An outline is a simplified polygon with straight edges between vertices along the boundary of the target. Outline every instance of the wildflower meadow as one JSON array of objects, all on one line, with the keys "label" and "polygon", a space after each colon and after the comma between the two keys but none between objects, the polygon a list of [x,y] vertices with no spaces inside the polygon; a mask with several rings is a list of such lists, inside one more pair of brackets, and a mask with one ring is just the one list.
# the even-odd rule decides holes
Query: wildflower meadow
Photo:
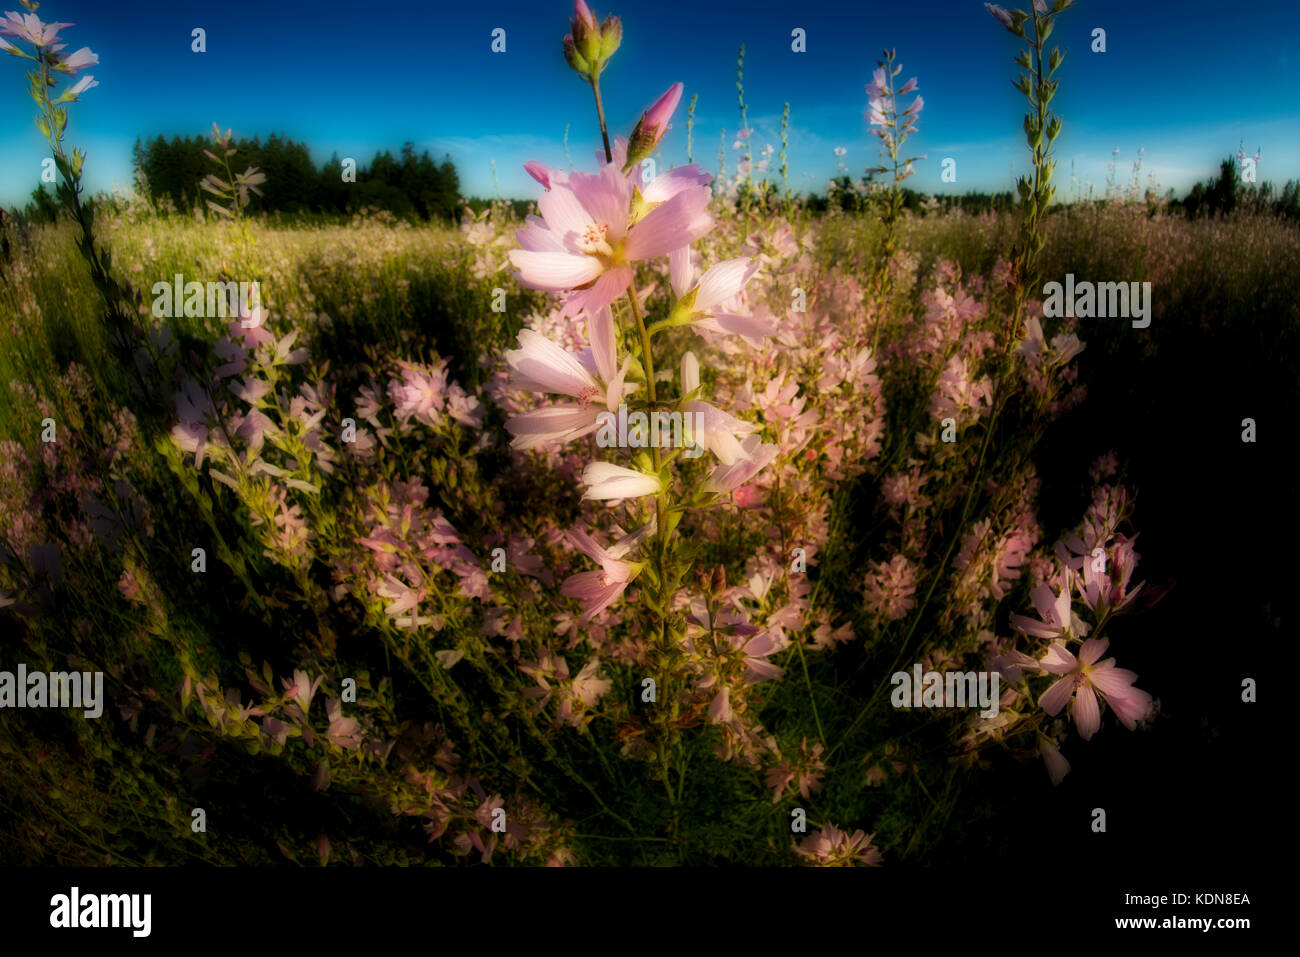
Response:
[{"label": "wildflower meadow", "polygon": [[[852,867],[889,874],[1011,867],[1020,892],[1070,886],[1071,867],[1109,869],[1119,890],[1094,902],[1102,923],[1131,912],[1122,897],[1189,889],[1141,880],[1141,867],[1213,862],[1215,879],[1189,888],[1238,895],[1269,817],[1248,811],[1262,783],[1265,679],[1281,645],[1295,487],[1290,449],[1300,262],[1295,182],[1263,180],[1298,168],[1247,144],[1185,202],[1136,167],[1094,186],[1069,175],[1072,110],[1108,46],[1159,40],[1109,30],[1114,8],[1074,0],[943,4],[982,65],[963,81],[927,73],[920,31],[896,41],[857,13],[842,131],[816,185],[794,165],[813,139],[797,106],[754,92],[764,62],[809,71],[827,34],[766,9],[711,29],[723,82],[693,90],[671,49],[689,25],[576,2],[483,13],[466,44],[511,92],[485,121],[504,138],[531,110],[563,110],[563,148],[539,149],[493,200],[457,181],[484,174],[483,155],[418,156],[460,76],[430,60],[429,109],[403,116],[415,148],[360,164],[345,144],[321,173],[303,149],[260,139],[254,106],[190,118],[194,140],[167,140],[129,114],[101,118],[138,141],[135,185],[114,194],[87,186],[98,152],[80,131],[127,66],[96,38],[108,10],[24,1],[0,23],[0,97],[36,121],[7,131],[31,162],[11,176],[41,186],[0,224],[0,863],[44,867]],[[1016,166],[980,199],[960,192],[966,155],[932,128],[962,86],[988,89],[990,121]],[[184,21],[176,56],[232,57],[214,11]],[[551,87],[511,64],[536,47]],[[1246,904],[1219,901],[1214,918],[1250,915]]]}]

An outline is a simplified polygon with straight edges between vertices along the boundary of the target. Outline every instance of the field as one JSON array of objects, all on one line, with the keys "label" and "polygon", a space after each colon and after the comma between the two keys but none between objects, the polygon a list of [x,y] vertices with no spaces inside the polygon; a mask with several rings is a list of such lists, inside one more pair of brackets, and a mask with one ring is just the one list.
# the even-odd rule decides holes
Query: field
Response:
[{"label": "field", "polygon": [[[777,633],[763,657],[781,671],[761,684],[734,676],[729,727],[681,664],[662,673],[677,699],[667,732],[640,699],[640,681],[662,668],[630,602],[579,627],[578,606],[555,586],[584,563],[563,540],[569,526],[609,527],[618,511],[580,500],[575,478],[594,447],[582,441],[562,452],[510,452],[504,417],[526,400],[505,387],[503,352],[523,327],[576,336],[504,267],[515,223],[489,216],[460,231],[362,221],[345,225],[251,226],[251,273],[275,291],[267,332],[308,352],[297,364],[262,366],[277,395],[249,404],[219,390],[233,444],[214,437],[203,467],[114,367],[97,297],[67,228],[45,227],[16,238],[4,298],[6,586],[26,659],[105,670],[115,705],[98,723],[45,717],[38,737],[25,720],[4,723],[8,812],[28,826],[8,832],[10,856],[83,863],[203,860],[256,863],[332,855],[386,862],[433,854],[420,829],[443,833],[446,853],[492,854],[484,809],[501,800],[519,815],[495,859],[702,863],[791,860],[790,808],[804,806],[817,824],[868,829],[888,860],[931,853],[949,828],[962,829],[962,785],[993,752],[1036,748],[1017,726],[989,729],[959,713],[900,719],[880,685],[904,647],[922,662],[971,662],[1035,583],[1053,580],[1051,544],[1121,497],[1112,462],[1086,474],[1088,456],[1109,453],[1107,429],[1091,428],[1071,456],[1084,470],[1053,477],[1062,520],[1040,525],[1034,443],[995,442],[972,483],[980,427],[946,451],[926,402],[960,340],[997,329],[999,257],[1016,228],[1007,216],[951,214],[904,220],[889,302],[868,299],[882,230],[871,216],[762,218],[724,207],[703,254],[712,263],[743,253],[766,258],[746,295],[778,316],[791,288],[809,290],[807,312],[784,314],[781,343],[756,350],[694,342],[707,387],[749,410],[782,448],[767,483],[686,524],[699,548],[682,593]],[[1257,337],[1264,353],[1285,351],[1300,279],[1295,229],[1264,217],[1194,222],[1122,205],[1060,213],[1048,221],[1047,274],[1147,276],[1161,292],[1148,335],[1119,322],[1083,328],[1084,357],[1039,385],[1040,421],[1075,403],[1121,410],[1145,389],[1133,374],[1193,335]],[[124,277],[222,274],[241,253],[224,227],[126,209],[101,221]],[[444,415],[403,417],[391,400],[405,373],[432,377],[442,361],[476,404],[463,423]],[[335,702],[345,676],[359,681],[350,719],[294,711],[294,674],[309,676]],[[178,383],[202,368],[214,326],[173,320]],[[286,488],[246,463],[290,467],[315,489]],[[256,408],[271,420],[260,453],[239,428]],[[190,810],[202,806],[221,842],[190,840]],[[24,582],[21,570],[54,542],[61,557]],[[246,462],[241,488],[211,481],[212,471]],[[405,627],[392,605],[410,592],[420,624]],[[365,452],[336,441],[350,415]],[[40,442],[46,415],[65,430],[58,444]],[[793,548],[804,548],[807,578],[789,575]],[[212,556],[204,574],[191,571],[194,546]],[[260,796],[256,818],[237,813],[250,792]],[[506,547],[507,570],[491,572],[493,548]],[[726,571],[702,592],[698,568]],[[491,311],[495,288],[506,290],[506,312]],[[1041,422],[1036,440],[1070,424]]]},{"label": "field", "polygon": [[[657,103],[600,167],[538,171],[535,214],[524,220],[499,201],[452,224],[410,222],[369,208],[349,217],[251,215],[231,188],[216,209],[163,213],[140,199],[71,200],[60,222],[8,221],[0,290],[0,672],[73,672],[104,675],[96,718],[0,678],[1,861],[32,865],[949,865],[1009,863],[1029,854],[1094,852],[1104,865],[1219,860],[1192,839],[1204,807],[1176,802],[1206,761],[1249,791],[1266,747],[1247,699],[1281,638],[1284,511],[1297,490],[1286,460],[1295,391],[1300,245],[1296,222],[1244,204],[1232,214],[1188,219],[1150,195],[1054,204],[1045,149],[1032,148],[1038,175],[1011,213],[901,209],[902,160],[856,211],[815,212],[746,169],[718,177],[690,165],[643,177],[636,153],[664,130]],[[1150,283],[1149,325],[1132,316],[1045,314],[1049,283]],[[168,299],[176,275],[186,283],[256,281],[261,298],[226,314]],[[626,422],[676,416],[675,443],[610,428],[622,405]],[[1246,843],[1264,833],[1222,785],[1220,795]],[[881,109],[903,131],[902,91],[880,85]],[[1092,852],[1097,808],[1108,810],[1113,844]]]}]

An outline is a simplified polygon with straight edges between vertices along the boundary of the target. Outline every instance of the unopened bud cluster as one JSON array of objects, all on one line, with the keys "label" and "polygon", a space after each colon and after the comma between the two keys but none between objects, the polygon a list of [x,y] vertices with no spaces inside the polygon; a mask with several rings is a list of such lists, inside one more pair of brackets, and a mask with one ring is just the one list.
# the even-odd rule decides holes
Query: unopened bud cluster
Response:
[{"label": "unopened bud cluster", "polygon": [[575,0],[574,15],[571,19],[571,33],[564,37],[563,44],[565,59],[572,68],[590,82],[594,81],[603,71],[609,60],[621,45],[622,27],[620,18],[610,15],[600,25],[584,0]]}]

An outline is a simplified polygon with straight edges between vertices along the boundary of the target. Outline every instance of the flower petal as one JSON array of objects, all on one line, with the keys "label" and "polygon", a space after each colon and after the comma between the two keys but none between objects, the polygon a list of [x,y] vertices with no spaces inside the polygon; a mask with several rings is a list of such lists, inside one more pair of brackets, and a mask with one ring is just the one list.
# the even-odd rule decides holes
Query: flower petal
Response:
[{"label": "flower petal", "polygon": [[715,222],[707,210],[712,193],[707,187],[682,191],[655,208],[629,230],[624,249],[628,260],[643,260],[665,255],[694,242],[712,229]]},{"label": "flower petal", "polygon": [[1100,711],[1095,692],[1089,684],[1083,683],[1077,690],[1074,700],[1072,712],[1076,727],[1081,737],[1085,740],[1090,740],[1100,727]]},{"label": "flower petal", "polygon": [[556,291],[576,288],[590,282],[600,276],[605,267],[595,257],[576,253],[553,251],[538,251],[523,249],[510,250],[509,259],[519,271],[518,280],[528,288]]},{"label": "flower petal", "polygon": [[1075,682],[1072,676],[1067,676],[1059,679],[1040,697],[1039,704],[1048,715],[1057,716],[1073,695]]},{"label": "flower petal", "polygon": [[713,308],[730,299],[740,292],[757,271],[759,265],[747,257],[741,257],[716,264],[706,271],[700,280],[693,310],[699,313],[710,313]]}]

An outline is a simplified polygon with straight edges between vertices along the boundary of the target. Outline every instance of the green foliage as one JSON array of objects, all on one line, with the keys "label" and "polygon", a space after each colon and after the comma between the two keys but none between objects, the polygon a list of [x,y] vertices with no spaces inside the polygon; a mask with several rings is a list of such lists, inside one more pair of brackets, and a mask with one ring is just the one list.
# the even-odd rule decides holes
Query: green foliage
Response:
[{"label": "green foliage", "polygon": [[[317,170],[305,145],[272,133],[266,140],[237,138],[231,142],[242,163],[257,167],[268,176],[262,195],[253,201],[253,211],[295,213],[312,211],[330,213],[355,212],[366,207],[385,210],[403,218],[417,217],[423,220],[450,220],[454,215],[459,201],[459,178],[449,156],[436,163],[426,151],[416,156],[413,143],[404,144],[397,158],[388,151],[377,152],[368,166],[357,166],[355,184],[344,180],[344,165],[336,152]],[[212,144],[203,136],[165,138],[159,136],[147,141],[137,140],[133,150],[134,169],[146,180],[155,206],[166,202],[176,209],[188,209],[201,198],[198,184],[211,168],[203,152]]]},{"label": "green foliage", "polygon": [[[788,864],[790,810],[803,806],[811,823],[869,821],[890,860],[921,860],[985,810],[961,803],[967,768],[947,763],[944,728],[868,702],[896,649],[881,643],[860,676],[848,680],[834,657],[807,657],[807,681],[795,648],[780,661],[789,675],[766,689],[760,706],[783,755],[818,739],[820,725],[855,758],[828,776],[821,791],[774,801],[760,769],[716,759],[719,732],[701,727],[670,760],[682,791],[674,814],[654,762],[623,757],[638,704],[638,686],[624,675],[587,730],[554,734],[530,714],[525,680],[502,678],[502,639],[483,639],[481,612],[446,590],[431,607],[447,617],[444,631],[413,638],[354,596],[329,601],[330,571],[318,561],[298,573],[270,558],[238,494],[198,473],[163,437],[172,423],[142,410],[135,429],[116,410],[131,399],[130,383],[108,357],[96,290],[64,224],[5,228],[12,255],[0,293],[0,435],[24,449],[30,488],[68,489],[75,476],[102,474],[105,450],[121,444],[110,486],[96,493],[114,513],[143,515],[144,545],[124,537],[121,550],[73,550],[51,595],[38,620],[2,613],[13,635],[5,660],[53,669],[82,665],[106,670],[109,707],[96,723],[61,711],[9,713],[0,726],[0,809],[12,823],[0,838],[0,859],[26,863],[319,863],[318,838],[329,836],[332,863],[447,864],[473,860],[428,840],[425,818],[392,810],[420,806],[424,774],[441,787],[449,777],[429,759],[446,735],[461,762],[513,808],[538,806],[550,829],[534,856],[493,856],[494,863],[535,863],[561,845],[593,864]],[[273,310],[303,315],[313,355],[331,358],[342,397],[355,390],[389,354],[450,355],[460,382],[483,374],[467,357],[507,347],[521,316],[546,304],[511,286],[512,318],[482,308],[501,277],[452,231],[365,219],[350,227],[252,222],[251,267],[266,276]],[[1243,323],[1260,308],[1297,322],[1293,292],[1300,275],[1293,227],[1257,213],[1194,222],[1133,207],[1096,205],[1048,217],[1043,268],[1092,275],[1129,274],[1137,263],[1169,292],[1172,314],[1189,323]],[[468,542],[491,534],[490,501],[560,503],[571,489],[545,472],[519,477],[498,452],[469,455],[469,435],[453,428],[404,441],[387,461],[388,477],[424,476],[436,504]],[[358,677],[358,703],[347,711],[399,742],[386,757],[323,746],[324,713],[319,696],[312,706],[318,744],[270,742],[247,717],[222,717],[224,695],[275,703],[281,680],[298,666],[326,676],[321,695],[338,696],[342,675]],[[122,274],[146,278],[193,268],[213,272],[234,255],[236,239],[223,230],[108,206],[95,221]],[[898,244],[925,265],[949,258],[971,274],[987,271],[1019,227],[1014,216],[950,212],[901,217]],[[841,608],[855,607],[851,584],[870,551],[874,486],[865,478],[836,507],[818,575]],[[333,482],[304,499],[325,555],[366,532],[354,519],[371,490]],[[827,218],[820,228],[814,257],[849,267],[880,254],[884,225],[872,212]],[[65,492],[44,499],[32,515],[47,540],[81,519],[78,495]],[[762,530],[736,525],[697,558],[703,566],[762,546]],[[550,594],[515,575],[519,611],[533,628],[549,629]],[[57,416],[68,442],[46,463],[33,425],[46,410]],[[181,318],[173,331],[197,352],[215,332]],[[887,788],[868,775],[896,760],[916,765]],[[143,581],[144,601],[126,601],[117,585],[124,571]],[[208,546],[208,576],[191,573],[188,554],[196,541]],[[915,285],[898,285],[896,310],[917,309]],[[209,834],[192,833],[190,810],[207,811]],[[495,236],[513,228],[499,206],[490,210]],[[471,796],[452,821],[470,821],[479,798]],[[323,761],[331,782],[323,792],[311,784]],[[451,649],[465,656],[449,669],[436,656]],[[873,631],[858,617],[869,649]]]}]

